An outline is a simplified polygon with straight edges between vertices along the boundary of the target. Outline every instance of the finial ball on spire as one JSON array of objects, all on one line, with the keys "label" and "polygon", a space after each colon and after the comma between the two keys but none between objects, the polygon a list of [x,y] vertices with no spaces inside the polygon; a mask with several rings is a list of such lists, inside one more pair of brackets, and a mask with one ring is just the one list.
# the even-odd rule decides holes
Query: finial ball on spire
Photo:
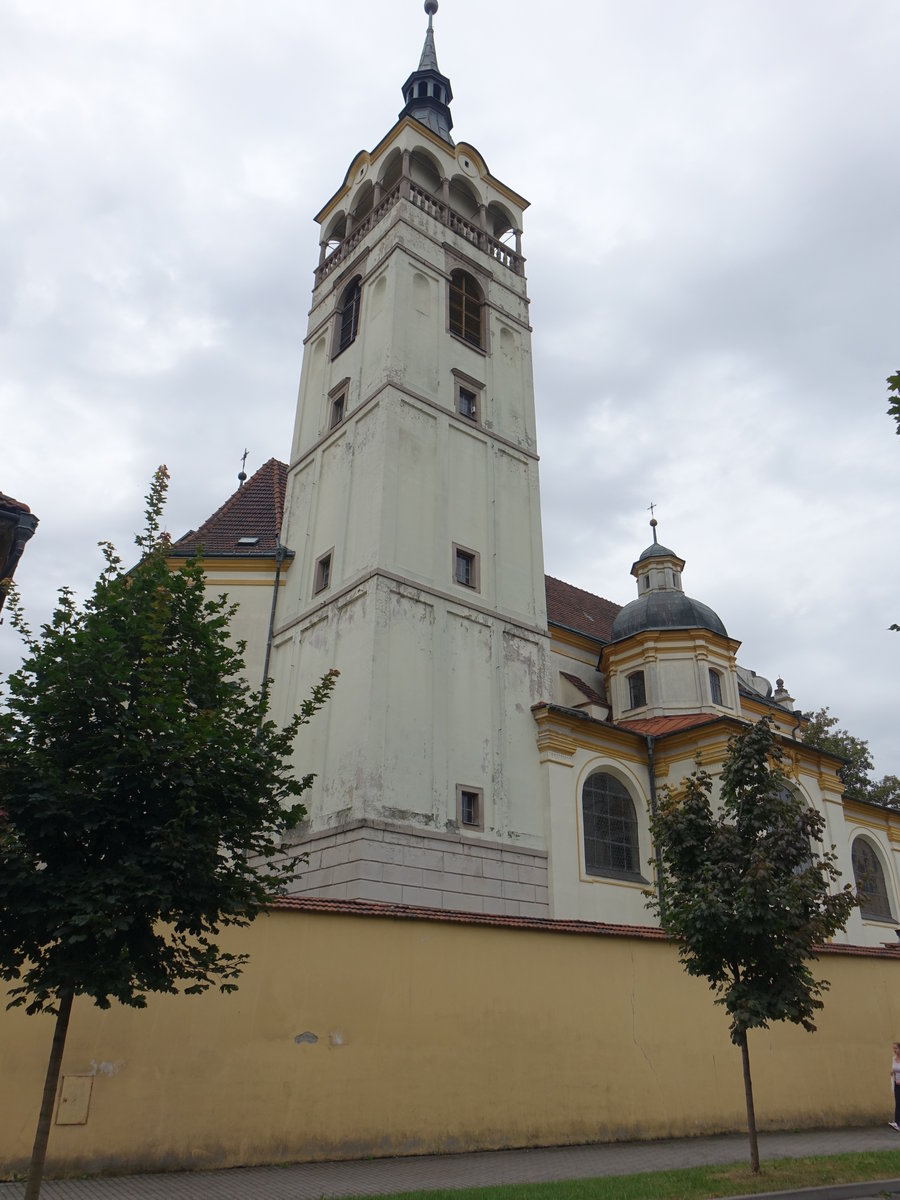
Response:
[{"label": "finial ball on spire", "polygon": [[431,17],[437,12],[439,7],[438,0],[425,0],[424,7],[425,12]]}]

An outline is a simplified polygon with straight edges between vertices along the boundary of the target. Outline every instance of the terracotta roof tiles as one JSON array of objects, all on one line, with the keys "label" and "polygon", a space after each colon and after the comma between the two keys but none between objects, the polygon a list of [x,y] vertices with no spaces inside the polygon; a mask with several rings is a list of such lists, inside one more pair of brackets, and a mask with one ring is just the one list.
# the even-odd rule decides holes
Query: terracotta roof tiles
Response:
[{"label": "terracotta roof tiles", "polygon": [[698,713],[664,716],[649,718],[639,718],[617,721],[618,726],[643,735],[659,736],[720,721],[726,714]]},{"label": "terracotta roof tiles", "polygon": [[[274,557],[282,523],[288,466],[272,457],[243,484],[226,502],[195,531],[190,531],[173,543],[169,552],[173,557],[189,557],[201,550],[206,557]],[[255,537],[255,542],[240,542]]]},{"label": "terracotta roof tiles", "polygon": [[611,641],[612,622],[621,609],[619,605],[550,576],[545,576],[548,619],[549,623],[575,631],[604,642]]},{"label": "terracotta roof tiles", "polygon": [[31,512],[29,506],[0,491],[0,508],[21,513],[27,514]]},{"label": "terracotta roof tiles", "polygon": [[[436,909],[384,902],[336,899],[311,896],[298,897],[282,897],[270,902],[271,909],[397,920],[413,920],[479,926],[488,926],[587,936],[627,937],[661,941],[670,940],[660,928],[599,922],[499,915]],[[896,958],[900,953],[900,943],[895,947],[892,943],[877,947],[830,943],[816,947],[816,954],[843,954],[853,956]]]},{"label": "terracotta roof tiles", "polygon": [[586,682],[579,677],[568,672],[562,671],[559,674],[578,689],[591,703],[599,705],[606,706],[606,702],[600,694]]}]

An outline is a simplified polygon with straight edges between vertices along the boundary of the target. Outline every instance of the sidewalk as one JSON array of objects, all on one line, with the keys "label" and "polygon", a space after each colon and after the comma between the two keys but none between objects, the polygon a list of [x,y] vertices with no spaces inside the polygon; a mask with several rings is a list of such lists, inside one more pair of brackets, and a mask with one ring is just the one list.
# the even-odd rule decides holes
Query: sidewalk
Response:
[{"label": "sidewalk", "polygon": [[[746,1160],[749,1146],[744,1134],[665,1141],[618,1143],[572,1147],[306,1164],[283,1167],[238,1168],[220,1171],[48,1181],[42,1187],[42,1200],[301,1200],[443,1188],[451,1189],[506,1184],[520,1184],[626,1174]],[[887,1127],[760,1134],[760,1152],[763,1159],[832,1154],[860,1150],[900,1149],[900,1136]],[[24,1195],[24,1183],[0,1183],[0,1200],[17,1200]],[[821,1200],[848,1195],[850,1189],[828,1188],[798,1193]],[[885,1186],[853,1185],[855,1196],[876,1196]],[[899,1179],[890,1181],[885,1191],[900,1194]]]}]

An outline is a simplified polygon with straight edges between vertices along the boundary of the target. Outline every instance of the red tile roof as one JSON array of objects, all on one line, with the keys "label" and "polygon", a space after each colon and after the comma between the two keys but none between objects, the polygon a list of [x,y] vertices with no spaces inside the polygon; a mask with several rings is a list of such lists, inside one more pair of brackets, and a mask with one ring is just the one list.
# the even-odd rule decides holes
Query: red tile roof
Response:
[{"label": "red tile roof", "polygon": [[590,701],[595,704],[606,706],[606,702],[599,693],[583,680],[577,676],[567,672],[561,671],[560,675],[574,686]]},{"label": "red tile roof", "polygon": [[[322,897],[306,896],[302,897],[282,897],[272,901],[269,908],[326,914],[398,920],[414,920],[456,924],[488,926],[578,935],[639,938],[658,941],[669,940],[666,934],[657,927],[625,925],[600,922],[500,915],[444,910],[384,902],[334,899]],[[816,954],[843,954],[853,956],[896,958],[900,952],[900,943],[895,947],[892,943],[874,947],[830,943],[815,947]]]},{"label": "red tile roof", "polygon": [[311,896],[277,898],[270,906],[276,909],[287,909],[363,917],[385,917],[397,920],[425,920],[444,923],[496,926],[575,934],[640,937],[666,941],[666,935],[659,928],[573,920],[557,920],[549,918],[523,917],[426,908],[426,907],[375,901],[345,900]]},{"label": "red tile roof", "polygon": [[[170,554],[186,558],[202,547],[206,556],[268,557],[274,555],[277,535],[281,530],[288,466],[272,457],[218,510],[195,531],[191,531],[173,543]],[[621,606],[550,576],[545,576],[548,622],[605,642],[610,640],[612,623]],[[239,537],[256,536],[260,542],[252,546],[236,544]]]},{"label": "red tile roof", "polygon": [[617,721],[618,726],[643,735],[660,736],[706,724],[717,722],[723,719],[722,715],[706,713],[694,713],[671,716],[663,716],[651,718],[640,718]]},{"label": "red tile roof", "polygon": [[27,505],[0,491],[0,508],[28,514],[32,511]]},{"label": "red tile roof", "polygon": [[[272,457],[257,471],[211,516],[195,531],[191,531],[172,544],[170,555],[187,558],[201,550],[206,557],[274,557],[282,523],[288,466]],[[239,538],[258,538],[255,544],[239,544]]]},{"label": "red tile roof", "polygon": [[611,641],[612,622],[620,610],[621,606],[550,576],[545,576],[548,622],[605,642]]}]

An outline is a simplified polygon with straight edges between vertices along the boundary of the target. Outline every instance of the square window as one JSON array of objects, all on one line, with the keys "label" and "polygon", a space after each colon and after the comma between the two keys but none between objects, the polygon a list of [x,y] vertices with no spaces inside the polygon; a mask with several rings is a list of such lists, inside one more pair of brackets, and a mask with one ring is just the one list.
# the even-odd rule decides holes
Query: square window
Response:
[{"label": "square window", "polygon": [[480,424],[482,419],[483,383],[453,367],[454,406],[457,414],[474,424]]},{"label": "square window", "polygon": [[457,785],[457,817],[460,827],[472,830],[484,830],[484,822],[483,789],[464,785]]},{"label": "square window", "polygon": [[329,428],[333,429],[343,421],[345,413],[346,397],[344,392],[332,399],[330,413]]},{"label": "square window", "polygon": [[316,563],[315,570],[314,593],[318,593],[325,590],[329,587],[331,579],[332,561],[333,552],[330,551],[319,558]]},{"label": "square window", "polygon": [[479,556],[476,552],[461,546],[454,544],[453,551],[453,565],[454,579],[457,584],[475,590],[480,590],[479,567]]}]

